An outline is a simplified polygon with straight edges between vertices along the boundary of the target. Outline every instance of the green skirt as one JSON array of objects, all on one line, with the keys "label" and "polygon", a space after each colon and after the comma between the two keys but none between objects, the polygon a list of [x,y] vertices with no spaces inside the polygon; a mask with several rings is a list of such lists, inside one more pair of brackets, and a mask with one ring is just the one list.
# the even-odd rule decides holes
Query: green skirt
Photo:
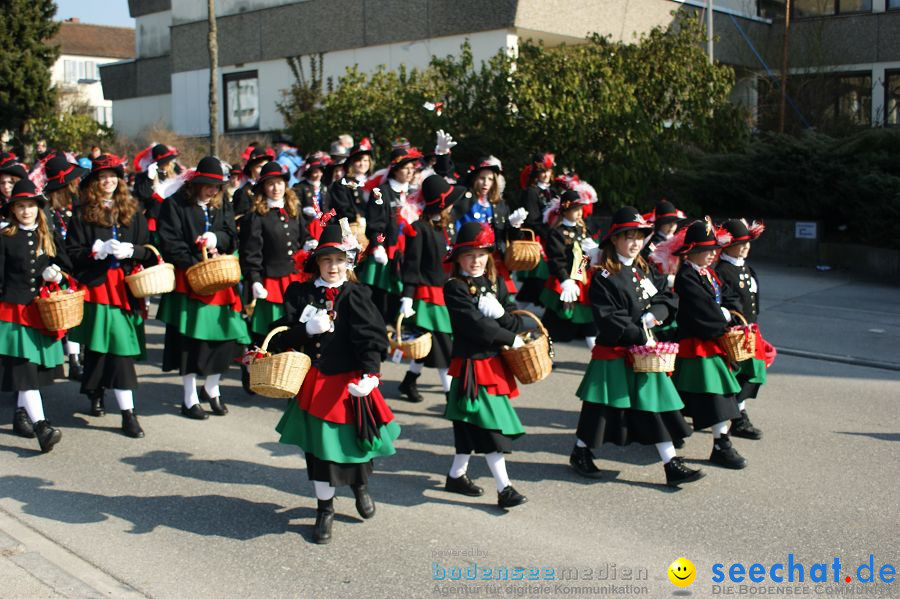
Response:
[{"label": "green skirt", "polygon": [[84,317],[81,324],[68,331],[68,339],[81,344],[93,352],[129,357],[135,357],[138,361],[146,358],[145,336],[143,319],[138,315],[115,306],[90,302],[84,302]]},{"label": "green skirt", "polygon": [[620,409],[630,409],[658,413],[680,410],[684,407],[675,387],[666,373],[635,373],[626,363],[625,358],[614,360],[591,360],[576,394],[582,401],[609,406]]},{"label": "green skirt", "polygon": [[745,378],[746,382],[758,384],[766,384],[766,369],[764,361],[756,358],[751,358],[738,363],[739,368],[734,376]]},{"label": "green skirt", "polygon": [[190,298],[184,294],[174,292],[166,294],[161,298],[157,314],[158,319],[174,327],[184,336],[205,341],[233,341],[245,345],[250,343],[247,327],[241,315],[229,306],[211,305]]},{"label": "green skirt", "polygon": [[563,320],[569,320],[576,324],[587,324],[593,322],[593,314],[589,305],[578,303],[572,303],[570,308],[566,308],[564,303],[560,301],[559,295],[551,290],[546,288],[541,291],[540,298],[541,304],[553,312]]},{"label": "green skirt", "polygon": [[489,394],[484,386],[478,386],[478,395],[474,402],[460,395],[458,379],[454,378],[451,383],[451,388],[447,395],[447,403],[444,416],[450,420],[464,422],[485,430],[497,431],[506,436],[515,438],[524,434],[525,430],[520,421],[507,396],[498,396]]},{"label": "green skirt", "polygon": [[677,389],[683,392],[728,395],[739,393],[741,388],[735,376],[728,367],[724,359],[718,355],[709,357],[685,358],[676,358],[675,370],[672,377],[672,381]]},{"label": "green skirt", "polygon": [[545,280],[550,277],[550,273],[549,268],[545,260],[541,258],[538,264],[534,269],[527,271],[517,271],[513,274],[520,283],[527,279],[532,278]]},{"label": "green skirt", "polygon": [[452,334],[452,328],[448,310],[445,306],[432,304],[420,299],[414,301],[413,307],[416,313],[413,317],[414,322],[417,327],[433,332],[439,332],[448,334]]},{"label": "green skirt", "polygon": [[285,310],[283,304],[275,303],[260,299],[257,299],[253,310],[253,314],[250,320],[250,330],[253,334],[264,336],[272,329],[271,324],[284,316]]},{"label": "green skirt", "polygon": [[25,359],[32,363],[44,368],[54,368],[64,363],[65,359],[63,347],[61,341],[40,333],[37,329],[17,323],[5,321],[0,321],[0,355],[10,356]]},{"label": "green skirt", "polygon": [[400,277],[394,262],[390,261],[386,264],[382,265],[377,263],[371,255],[364,259],[362,263],[355,268],[355,273],[359,282],[375,287],[396,295],[402,294],[403,284]]},{"label": "green skirt", "polygon": [[389,456],[397,452],[392,443],[399,437],[400,428],[395,419],[379,428],[379,441],[375,448],[363,449],[357,435],[355,427],[353,423],[341,424],[326,421],[315,417],[302,410],[295,398],[291,398],[283,415],[276,427],[281,436],[278,442],[299,446],[303,451],[311,454],[321,460],[344,464],[355,464],[366,463],[377,457]]}]

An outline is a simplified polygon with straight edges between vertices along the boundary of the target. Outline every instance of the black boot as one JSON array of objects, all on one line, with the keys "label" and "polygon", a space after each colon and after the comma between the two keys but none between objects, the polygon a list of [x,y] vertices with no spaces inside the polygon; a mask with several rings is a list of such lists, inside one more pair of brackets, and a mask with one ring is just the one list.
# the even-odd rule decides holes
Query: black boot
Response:
[{"label": "black boot", "polygon": [[375,505],[367,489],[367,485],[362,484],[360,485],[351,485],[351,488],[356,499],[355,505],[360,516],[365,519],[368,519],[374,516],[376,509]]},{"label": "black boot", "polygon": [[574,448],[570,457],[570,464],[576,472],[582,476],[590,478],[600,478],[602,474],[601,470],[597,468],[593,461],[593,456],[591,450],[587,447],[580,447],[576,445]]},{"label": "black boot", "polygon": [[484,489],[474,484],[468,476],[464,473],[459,478],[454,478],[448,475],[446,478],[445,489],[447,491],[473,497],[481,496],[484,492]]},{"label": "black boot", "polygon": [[83,368],[78,354],[70,354],[68,358],[69,369],[68,370],[68,380],[80,382],[82,380]]},{"label": "black boot", "polygon": [[736,451],[727,434],[723,434],[720,438],[714,440],[714,446],[710,457],[710,461],[726,468],[733,469],[744,469],[747,465],[747,460]]},{"label": "black boot", "polygon": [[420,375],[407,371],[403,380],[399,386],[399,391],[404,395],[406,400],[415,403],[422,402],[424,398],[420,394],[417,387],[417,380]]},{"label": "black boot", "polygon": [[202,408],[200,404],[194,404],[191,408],[187,408],[183,403],[181,406],[181,414],[191,419],[199,420],[203,420],[208,419],[208,413]]},{"label": "black boot", "polygon": [[507,485],[503,490],[498,493],[498,506],[504,509],[517,506],[527,502],[527,497],[517,492],[511,485]]},{"label": "black boot", "polygon": [[673,457],[668,464],[664,465],[666,477],[666,484],[671,487],[676,487],[682,483],[692,482],[704,477],[706,475],[699,469],[691,469],[684,464],[683,458],[679,457]]},{"label": "black boot", "polygon": [[762,438],[763,434],[762,431],[753,425],[749,418],[746,410],[742,410],[739,418],[732,420],[729,434],[733,436],[754,440],[758,440]]},{"label": "black boot", "polygon": [[226,415],[228,411],[227,407],[222,400],[221,397],[210,397],[204,387],[201,387],[199,392],[200,400],[210,403],[210,409],[213,414],[221,416]]},{"label": "black boot", "polygon": [[141,438],[145,435],[133,410],[122,410],[121,414],[122,416],[122,425],[121,427],[124,434],[132,438]]},{"label": "black boot", "polygon": [[242,386],[245,392],[251,396],[257,394],[250,389],[250,384],[249,367],[241,365],[241,378]]},{"label": "black boot", "polygon": [[333,498],[328,500],[318,500],[318,504],[316,512],[316,520],[313,533],[313,539],[318,544],[326,544],[330,542],[332,537],[332,526],[334,517]]},{"label": "black boot", "polygon": [[35,435],[37,436],[42,453],[46,453],[52,450],[53,446],[61,440],[61,431],[51,426],[50,422],[45,419],[34,424]]},{"label": "black boot", "polygon": [[89,414],[96,417],[101,417],[106,414],[105,410],[104,393],[103,388],[89,393],[88,392],[88,397],[91,403]]},{"label": "black boot", "polygon": [[13,424],[13,430],[16,435],[25,438],[35,438],[35,432],[31,421],[27,414],[27,411],[23,408],[17,408],[14,413]]}]

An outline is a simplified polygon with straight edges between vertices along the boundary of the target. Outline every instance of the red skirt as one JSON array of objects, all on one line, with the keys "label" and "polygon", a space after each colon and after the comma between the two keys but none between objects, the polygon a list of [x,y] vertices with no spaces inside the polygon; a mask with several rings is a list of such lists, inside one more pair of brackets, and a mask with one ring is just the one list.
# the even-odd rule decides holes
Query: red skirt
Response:
[{"label": "red skirt", "polygon": [[692,358],[704,358],[716,356],[721,356],[725,357],[727,354],[716,340],[705,340],[697,338],[686,338],[678,341],[679,345],[678,357],[687,359]]},{"label": "red skirt", "polygon": [[414,299],[418,300],[422,300],[430,304],[436,305],[445,306],[443,287],[429,286],[419,286],[415,288]]},{"label": "red skirt", "polygon": [[66,331],[51,331],[46,329],[37,307],[33,301],[26,305],[4,302],[0,302],[0,320],[15,323],[35,329],[42,334],[57,340],[65,336]]},{"label": "red skirt", "polygon": [[175,274],[175,288],[174,292],[186,295],[191,299],[210,305],[230,306],[232,310],[239,312],[243,309],[240,298],[233,287],[228,288],[211,295],[199,295],[193,292],[188,283],[184,269],[176,269]]},{"label": "red skirt", "polygon": [[[485,387],[488,394],[499,396],[506,396],[511,399],[519,395],[514,375],[499,355],[490,358],[473,360],[476,385]],[[465,358],[453,357],[450,362],[448,374],[456,378],[462,377],[464,373]]]},{"label": "red skirt", "polygon": [[[353,371],[329,375],[322,374],[317,368],[312,367],[307,374],[299,392],[296,397],[300,408],[311,415],[322,420],[339,424],[354,423],[354,416],[349,401],[350,395],[346,385],[353,382],[358,382],[362,375],[362,371]],[[387,423],[392,421],[394,416],[377,387],[371,393],[373,410],[377,418],[382,422]]]},{"label": "red skirt", "polygon": [[264,277],[262,283],[268,294],[264,301],[279,304],[283,304],[284,300],[284,293],[289,285],[294,282],[304,282],[310,280],[313,276],[312,274],[303,272],[296,272],[277,278]]}]

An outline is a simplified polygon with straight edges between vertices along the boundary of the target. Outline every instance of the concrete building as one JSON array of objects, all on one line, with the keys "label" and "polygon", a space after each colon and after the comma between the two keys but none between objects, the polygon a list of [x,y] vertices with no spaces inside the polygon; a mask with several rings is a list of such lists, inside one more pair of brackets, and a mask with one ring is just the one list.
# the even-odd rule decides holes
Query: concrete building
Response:
[{"label": "concrete building", "polygon": [[135,57],[134,29],[84,24],[74,18],[61,22],[59,31],[51,43],[59,45],[61,54],[51,70],[51,82],[58,89],[62,108],[67,109],[78,105],[87,106],[95,120],[106,125],[113,125],[113,102],[105,97],[100,81],[99,66]]},{"label": "concrete building", "polygon": [[[706,0],[220,0],[216,3],[219,49],[220,126],[225,133],[279,130],[284,124],[276,106],[293,79],[286,57],[322,54],[324,77],[338,78],[351,64],[369,71],[383,64],[389,68],[426,66],[431,56],[455,53],[467,39],[478,62],[504,48],[514,53],[520,41],[528,38],[550,45],[580,42],[593,31],[627,41],[655,26],[669,24],[676,9],[703,10]],[[208,135],[207,3],[202,0],[129,0],[130,13],[136,20],[136,59],[103,66],[101,72],[105,97],[113,102],[113,115],[118,131],[129,136],[157,123],[185,135]],[[792,41],[792,70],[800,75],[814,68],[834,73],[868,76],[872,87],[867,100],[861,92],[867,80],[848,80],[856,86],[858,97],[833,100],[835,111],[869,112],[871,124],[882,124],[890,113],[897,119],[896,96],[900,91],[884,92],[888,82],[900,88],[894,70],[900,68],[900,12],[891,11],[900,0],[794,0],[798,4]],[[733,98],[755,112],[761,101],[771,98],[765,66],[779,70],[785,0],[716,0],[714,13],[715,59],[734,66],[739,77]],[[805,50],[814,33],[829,51],[828,60],[820,53],[815,64]],[[809,7],[817,2],[834,4],[836,15],[827,14],[827,5],[813,16]],[[860,6],[863,12],[844,14],[850,2]]]}]

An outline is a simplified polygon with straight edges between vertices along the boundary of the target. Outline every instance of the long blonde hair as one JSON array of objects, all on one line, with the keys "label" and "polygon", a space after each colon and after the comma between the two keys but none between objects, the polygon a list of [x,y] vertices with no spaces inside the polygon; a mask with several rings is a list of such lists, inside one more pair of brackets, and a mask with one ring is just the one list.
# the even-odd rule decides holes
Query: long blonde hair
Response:
[{"label": "long blonde hair", "polygon": [[70,207],[73,195],[77,194],[79,182],[76,178],[66,186],[53,191],[47,192],[45,194],[49,200],[51,208],[58,210],[64,210]]},{"label": "long blonde hair", "polygon": [[[285,188],[284,200],[285,209],[291,218],[296,218],[299,214],[299,199],[294,191],[290,188]],[[255,195],[252,208],[254,212],[260,215],[265,215],[269,210],[265,193],[263,192]]]},{"label": "long blonde hair", "polygon": [[118,178],[118,184],[113,194],[113,208],[109,210],[103,207],[99,190],[99,180],[95,177],[81,192],[81,205],[78,210],[86,222],[111,228],[116,223],[120,226],[128,226],[138,209],[138,202],[133,199],[128,191],[126,183],[122,178]]},{"label": "long blonde hair", "polygon": [[[37,212],[38,236],[38,242],[42,252],[50,257],[56,256],[56,247],[53,236],[50,231],[49,224],[44,210],[38,206]],[[2,230],[2,234],[8,237],[15,235],[19,231],[18,222],[11,205],[8,211],[9,215],[10,225],[6,227]]]}]

